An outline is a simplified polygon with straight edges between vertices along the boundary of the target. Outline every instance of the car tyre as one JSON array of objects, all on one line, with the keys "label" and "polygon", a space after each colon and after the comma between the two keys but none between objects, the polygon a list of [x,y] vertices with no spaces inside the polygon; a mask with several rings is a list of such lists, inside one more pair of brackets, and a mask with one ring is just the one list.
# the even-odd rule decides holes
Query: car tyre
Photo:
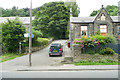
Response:
[{"label": "car tyre", "polygon": [[59,55],[62,57],[62,54]]},{"label": "car tyre", "polygon": [[51,57],[53,56],[49,54],[49,57]]}]

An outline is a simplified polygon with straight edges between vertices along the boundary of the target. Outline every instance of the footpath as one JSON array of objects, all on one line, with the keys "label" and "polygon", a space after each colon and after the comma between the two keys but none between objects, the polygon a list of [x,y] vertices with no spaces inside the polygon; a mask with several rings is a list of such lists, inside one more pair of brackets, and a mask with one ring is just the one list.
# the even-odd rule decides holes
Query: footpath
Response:
[{"label": "footpath", "polygon": [[15,70],[18,71],[77,71],[90,70],[118,70],[119,66],[118,68],[118,65],[88,65],[84,66],[86,65],[76,66],[72,64],[64,64],[66,65],[58,66],[35,66],[23,68],[19,69],[19,68]]}]

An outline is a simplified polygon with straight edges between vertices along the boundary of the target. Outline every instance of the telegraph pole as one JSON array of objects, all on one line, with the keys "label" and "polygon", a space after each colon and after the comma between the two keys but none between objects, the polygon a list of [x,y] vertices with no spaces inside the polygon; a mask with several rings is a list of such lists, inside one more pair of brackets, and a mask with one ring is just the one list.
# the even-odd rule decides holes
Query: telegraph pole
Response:
[{"label": "telegraph pole", "polygon": [[31,52],[32,48],[32,0],[31,0],[30,5],[30,21],[29,34],[29,66],[32,66],[31,58],[31,54],[32,50]]}]

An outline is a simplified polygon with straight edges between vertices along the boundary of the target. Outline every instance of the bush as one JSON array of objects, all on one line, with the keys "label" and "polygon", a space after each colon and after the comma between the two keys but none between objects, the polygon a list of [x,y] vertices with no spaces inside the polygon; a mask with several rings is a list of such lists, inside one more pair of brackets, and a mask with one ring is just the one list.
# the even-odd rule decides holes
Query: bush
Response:
[{"label": "bush", "polygon": [[106,55],[113,55],[115,53],[114,50],[113,50],[110,48],[105,48],[101,50],[100,50],[99,54]]},{"label": "bush", "polygon": [[103,35],[94,35],[96,36],[92,36],[91,38],[96,40],[99,41],[100,44],[106,44],[113,43],[113,45],[116,41],[115,37],[114,37],[111,35],[101,36]]},{"label": "bush", "polygon": [[95,35],[100,35],[100,30],[99,30],[95,32]]},{"label": "bush", "polygon": [[105,36],[105,39],[104,40],[106,44],[111,43],[115,44],[116,43],[116,39],[117,38],[113,37],[113,35],[109,35]]},{"label": "bush", "polygon": [[97,42],[96,40],[91,38],[92,37],[86,38],[88,37],[82,37],[77,39],[76,39],[72,42],[75,44],[81,44],[81,47],[87,46],[88,47],[96,47],[94,46],[98,44],[98,40]]},{"label": "bush", "polygon": [[106,44],[105,41],[105,36],[99,35],[94,35],[96,36],[92,36],[91,38],[96,40],[99,41],[100,44]]},{"label": "bush", "polygon": [[24,39],[25,28],[22,23],[22,21],[21,23],[17,17],[15,20],[9,20],[8,18],[6,23],[2,23],[2,47],[5,47],[7,53],[8,52],[17,52],[18,51],[19,43],[20,42],[24,40],[25,38]]},{"label": "bush", "polygon": [[34,38],[32,38],[32,42],[34,45],[34,41],[35,43],[38,38],[43,36],[42,32],[39,30],[35,30],[33,27],[32,32],[33,35],[34,33]]},{"label": "bush", "polygon": [[85,37],[81,37],[81,38],[74,39],[73,43],[76,44],[83,44],[89,46],[95,46],[97,44],[105,44],[103,45],[107,44],[112,43],[114,44],[116,41],[114,37],[110,35],[103,36],[101,35],[95,35],[93,36],[88,37],[90,38]]},{"label": "bush", "polygon": [[38,47],[39,46],[43,46],[47,44],[48,44],[49,39],[45,38],[39,38],[34,42],[33,46]]}]

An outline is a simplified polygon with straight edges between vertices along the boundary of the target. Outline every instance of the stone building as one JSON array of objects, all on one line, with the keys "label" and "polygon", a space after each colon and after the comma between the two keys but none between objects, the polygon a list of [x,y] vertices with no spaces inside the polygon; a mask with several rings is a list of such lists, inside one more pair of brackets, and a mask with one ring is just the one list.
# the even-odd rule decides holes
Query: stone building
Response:
[{"label": "stone building", "polygon": [[[69,33],[70,31],[69,35],[69,39],[71,43],[72,43],[72,42],[75,38],[79,38],[83,36],[83,35],[87,37],[91,36],[89,35],[94,35],[96,31],[100,30],[100,34],[103,35],[104,35],[108,34],[113,35],[118,39],[118,35],[120,34],[120,22],[119,18],[120,18],[119,16],[110,16],[107,12],[103,6],[103,4],[101,9],[95,17],[72,17],[71,15],[70,20],[70,24]],[[71,11],[70,14],[72,13]]]},{"label": "stone building", "polygon": [[[30,21],[30,17],[18,17],[21,22],[22,22],[24,27],[25,27],[27,32],[29,32]],[[0,17],[0,23],[4,23],[7,22],[7,19],[13,20],[17,17]],[[36,19],[34,18],[36,17],[32,17],[32,20]]]}]

